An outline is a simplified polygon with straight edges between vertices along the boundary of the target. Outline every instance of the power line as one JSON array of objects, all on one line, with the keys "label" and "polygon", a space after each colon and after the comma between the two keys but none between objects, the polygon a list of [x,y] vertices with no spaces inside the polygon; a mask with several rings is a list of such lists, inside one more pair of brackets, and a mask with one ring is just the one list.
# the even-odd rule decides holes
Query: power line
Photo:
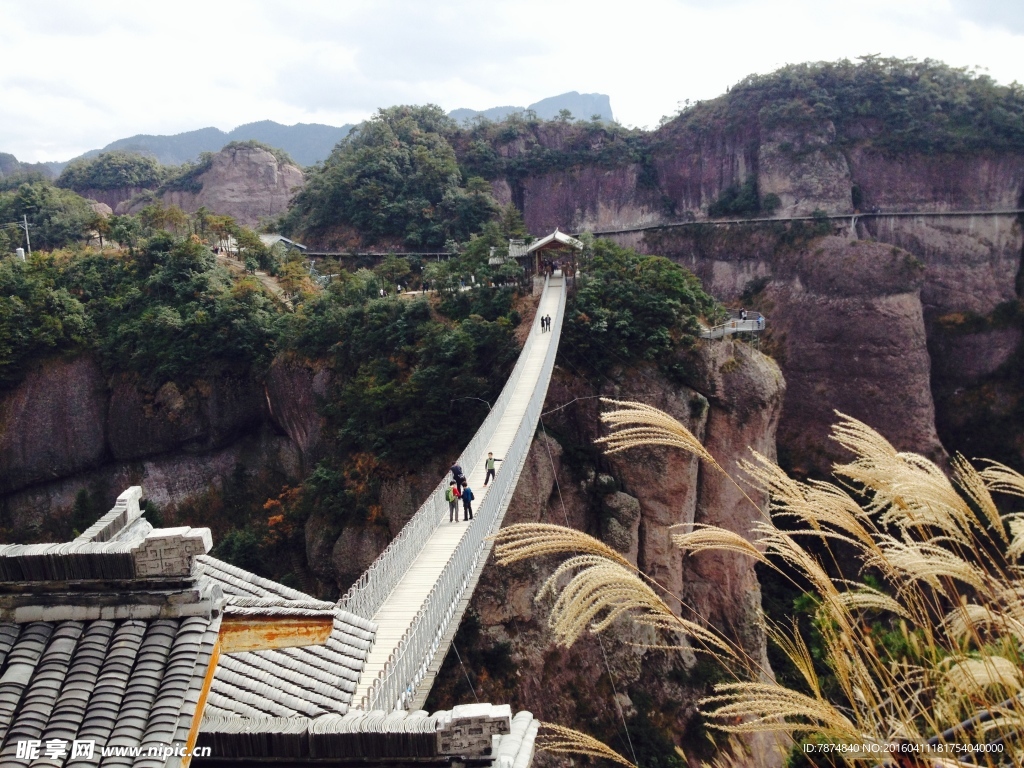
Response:
[{"label": "power line", "polygon": [[31,256],[31,248],[29,232],[29,228],[37,225],[31,224],[27,222],[27,215],[23,215],[23,222],[14,222],[1,225],[3,227],[16,227],[22,229],[25,234],[26,246],[28,255]]}]

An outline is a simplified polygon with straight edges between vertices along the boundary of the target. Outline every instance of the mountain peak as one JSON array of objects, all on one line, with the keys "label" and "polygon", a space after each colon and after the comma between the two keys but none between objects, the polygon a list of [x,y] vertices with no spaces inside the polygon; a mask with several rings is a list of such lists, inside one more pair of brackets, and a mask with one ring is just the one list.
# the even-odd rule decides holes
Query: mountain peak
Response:
[{"label": "mountain peak", "polygon": [[600,120],[610,122],[614,121],[609,95],[595,93],[583,94],[576,91],[571,91],[559,95],[543,99],[526,107],[516,106],[503,106],[482,110],[475,110],[464,108],[454,110],[448,115],[460,123],[481,116],[489,120],[500,121],[512,114],[533,111],[540,119],[549,120],[558,118],[561,110],[566,109],[577,119],[589,120],[593,115],[598,115]]}]

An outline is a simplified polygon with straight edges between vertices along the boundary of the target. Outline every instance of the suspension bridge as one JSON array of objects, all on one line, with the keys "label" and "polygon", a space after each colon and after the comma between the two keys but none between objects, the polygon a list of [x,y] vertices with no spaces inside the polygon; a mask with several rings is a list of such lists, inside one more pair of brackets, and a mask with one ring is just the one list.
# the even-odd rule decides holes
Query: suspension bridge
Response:
[{"label": "suspension bridge", "polygon": [[[474,493],[474,519],[450,524],[445,493],[450,479],[446,476],[403,529],[338,603],[340,608],[376,624],[376,633],[352,697],[353,705],[366,711],[420,708],[423,704],[476,585],[491,548],[487,537],[499,527],[523,467],[541,413],[557,352],[566,298],[566,284],[560,272],[546,279],[536,317],[551,316],[550,331],[544,331],[536,321],[512,374],[486,419],[458,460]],[[485,488],[485,458],[489,451],[502,460],[497,476]]]}]

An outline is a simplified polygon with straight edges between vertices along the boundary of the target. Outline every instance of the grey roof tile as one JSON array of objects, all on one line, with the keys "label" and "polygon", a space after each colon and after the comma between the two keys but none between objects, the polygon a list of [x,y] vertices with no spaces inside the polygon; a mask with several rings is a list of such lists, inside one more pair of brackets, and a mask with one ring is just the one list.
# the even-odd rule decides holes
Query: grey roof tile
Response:
[{"label": "grey roof tile", "polygon": [[67,622],[57,626],[50,634],[48,643],[40,655],[29,685],[25,690],[10,725],[6,730],[4,747],[0,750],[0,764],[17,765],[16,754],[17,740],[39,739],[48,722],[66,676],[76,644],[83,631],[83,624],[76,622]]},{"label": "grey roof tile", "polygon": [[16,711],[54,628],[52,624],[42,623],[32,623],[24,625],[5,662],[3,673],[0,677],[0,741],[4,740],[15,716]]},{"label": "grey roof tile", "polygon": [[278,615],[321,615],[329,611],[334,617],[334,626],[326,645],[288,648],[268,651],[245,652],[222,657],[215,676],[208,705],[215,711],[247,715],[257,712],[275,716],[314,716],[327,713],[346,714],[358,679],[377,629],[373,623],[298,591],[260,577],[209,556],[199,556],[197,562],[201,573],[219,584],[228,598],[227,613],[240,612],[245,608],[274,608]]}]

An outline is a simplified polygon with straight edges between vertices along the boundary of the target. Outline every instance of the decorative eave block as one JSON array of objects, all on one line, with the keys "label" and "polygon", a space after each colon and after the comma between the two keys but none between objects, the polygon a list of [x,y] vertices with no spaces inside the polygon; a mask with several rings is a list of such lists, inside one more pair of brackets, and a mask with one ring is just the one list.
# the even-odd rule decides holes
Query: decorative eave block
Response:
[{"label": "decorative eave block", "polygon": [[191,528],[187,527],[156,529],[149,532],[141,544],[135,546],[132,550],[134,558],[136,577],[143,578],[161,576],[187,575],[191,574],[193,561],[196,556],[208,553],[212,548],[212,536],[209,528]]}]

